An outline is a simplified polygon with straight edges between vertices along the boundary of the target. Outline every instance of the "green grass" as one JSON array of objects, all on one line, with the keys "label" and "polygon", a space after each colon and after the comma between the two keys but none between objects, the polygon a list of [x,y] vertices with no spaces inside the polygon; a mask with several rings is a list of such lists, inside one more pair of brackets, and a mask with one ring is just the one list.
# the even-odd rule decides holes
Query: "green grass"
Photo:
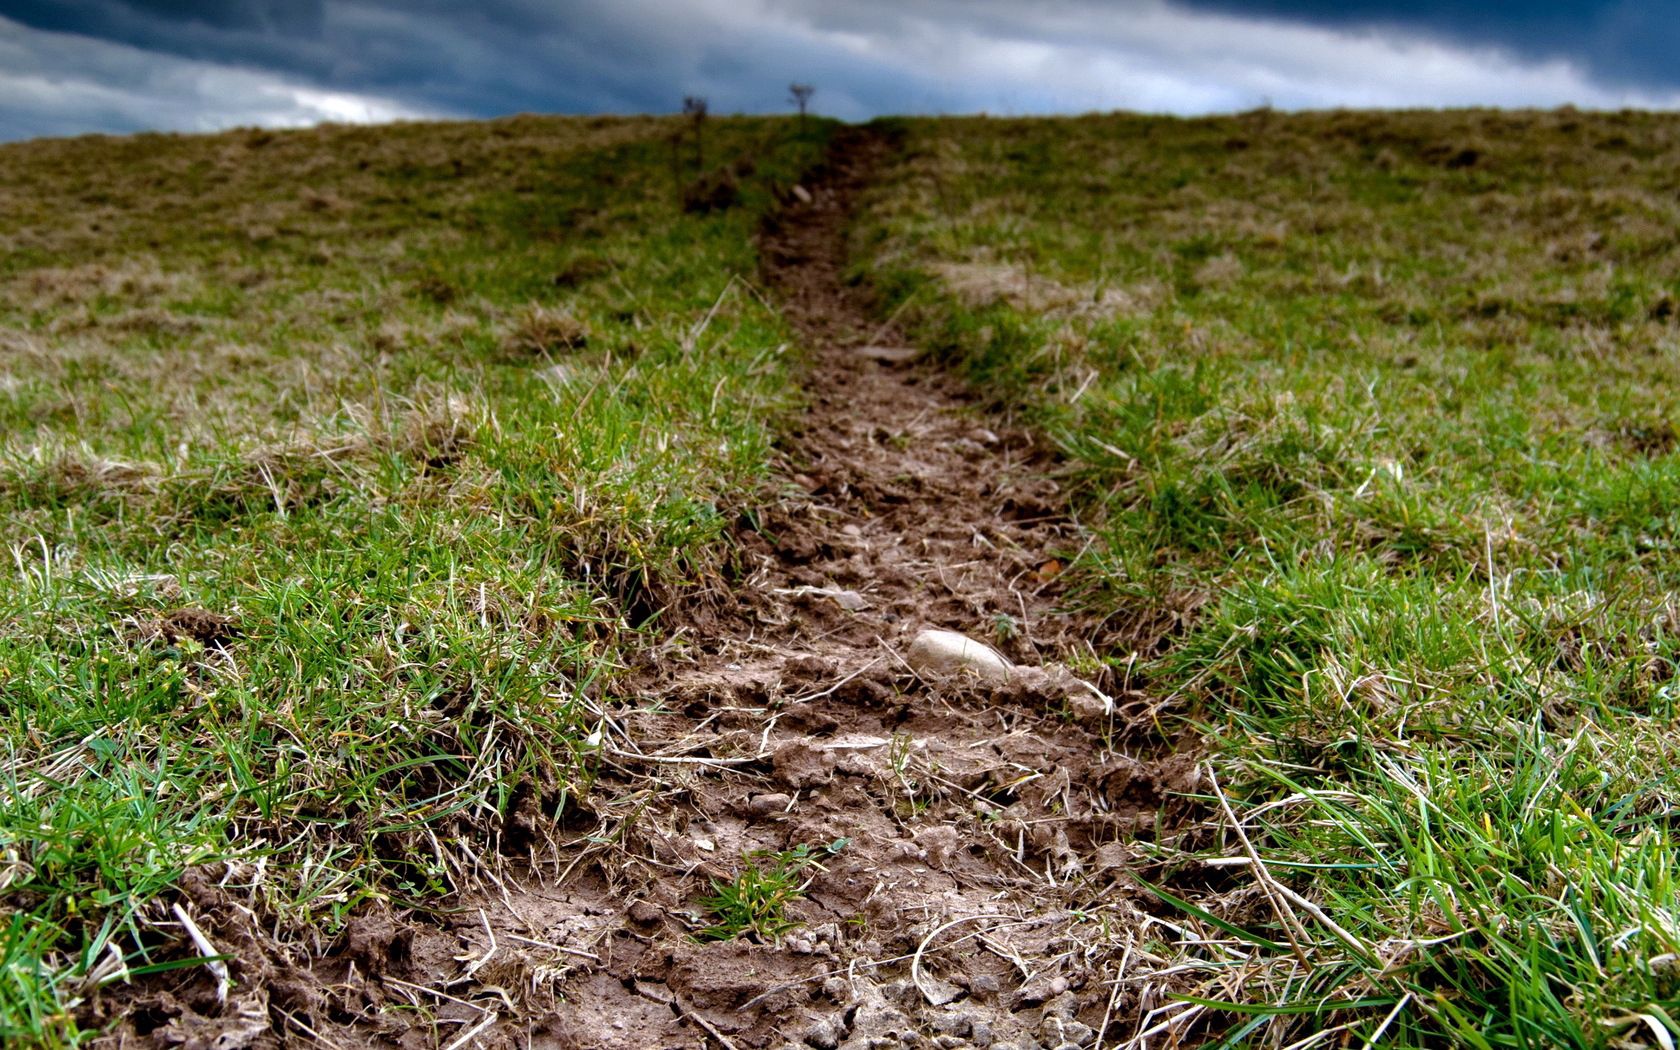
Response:
[{"label": "green grass", "polygon": [[[1669,115],[1553,113],[1254,114],[1192,121],[1124,116],[1032,121],[909,121],[909,148],[857,235],[867,276],[912,328],[1001,402],[1021,406],[1056,438],[1097,541],[1073,567],[1084,601],[1106,616],[1098,651],[1159,703],[1164,723],[1204,732],[1212,768],[1271,875],[1347,933],[1344,937],[1296,903],[1273,907],[1250,865],[1204,871],[1201,858],[1244,855],[1227,825],[1216,846],[1193,856],[1163,842],[1154,851],[1186,936],[1151,946],[1191,1028],[1243,1045],[1282,1045],[1317,1034],[1352,1045],[1521,1047],[1663,1045],[1680,1034],[1675,836],[1680,460],[1673,378],[1680,361],[1679,120]],[[1284,910],[1296,914],[1301,952],[1290,947]]]},{"label": "green grass", "polygon": [[[1680,422],[1671,386],[1680,354],[1680,119],[1566,112],[909,121],[908,154],[872,196],[856,241],[865,276],[913,330],[1000,402],[1022,409],[1060,443],[1093,542],[1069,569],[1101,621],[1097,654],[1155,701],[1165,731],[1188,728],[1207,741],[1209,833],[1147,845],[1160,922],[1127,971],[1176,995],[1186,1037],[1275,1046],[1313,1038],[1356,1046],[1653,1047],[1680,1033],[1675,831]],[[728,577],[727,527],[763,479],[773,424],[789,404],[782,321],[754,292],[751,233],[772,189],[817,158],[826,129],[797,142],[787,121],[714,121],[710,157],[754,159],[738,208],[683,213],[664,121],[519,119],[482,124],[41,142],[0,147],[0,966],[0,1040],[78,1043],[73,1011],[101,974],[176,965],[163,902],[187,868],[214,862],[281,937],[334,924],[369,898],[435,906],[490,848],[523,856],[519,814],[557,814],[591,787],[589,701],[671,596]],[[775,937],[804,859],[780,855],[715,888],[713,929]],[[1230,805],[1272,880],[1260,878],[1222,814]]]},{"label": "green grass", "polygon": [[[808,867],[822,868],[809,844],[802,844],[787,851],[751,853],[732,880],[712,880],[713,895],[698,902],[714,921],[695,933],[700,940],[726,940],[751,936],[763,941],[774,941],[801,925],[787,915],[787,906],[801,898],[810,880],[803,875]],[[831,856],[845,847],[844,839],[820,849]]]},{"label": "green grass", "polygon": [[[752,232],[772,193],[820,156],[826,125],[799,140],[786,120],[713,121],[707,148],[722,163],[745,157],[740,206],[698,215],[681,210],[665,120],[516,119],[480,124],[45,141],[0,148],[0,567],[0,966],[0,1040],[78,1043],[73,1007],[120,957],[133,972],[168,961],[161,896],[192,866],[217,862],[281,935],[335,923],[371,897],[425,905],[461,884],[487,848],[524,856],[513,814],[560,812],[591,787],[588,698],[614,674],[631,633],[679,591],[716,585],[729,568],[728,526],[763,478],[775,418],[789,406],[782,319],[756,292]],[[192,631],[181,608],[228,617],[225,627]]]}]

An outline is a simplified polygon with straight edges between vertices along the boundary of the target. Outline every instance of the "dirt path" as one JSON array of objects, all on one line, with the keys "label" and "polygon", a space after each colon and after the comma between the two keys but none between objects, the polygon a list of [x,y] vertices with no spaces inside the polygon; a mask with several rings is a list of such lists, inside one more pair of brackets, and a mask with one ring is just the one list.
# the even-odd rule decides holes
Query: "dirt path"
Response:
[{"label": "dirt path", "polygon": [[[1016,662],[1034,667],[1078,651],[1080,625],[1058,614],[1057,557],[1077,543],[1041,444],[1027,432],[985,420],[954,381],[925,365],[879,361],[903,336],[873,320],[859,292],[844,282],[847,224],[860,192],[894,147],[878,132],[843,131],[827,168],[762,233],[766,281],[779,295],[809,354],[810,411],[784,442],[787,469],[799,487],[745,538],[750,561],[734,610],[696,622],[683,643],[654,660],[636,692],[604,712],[610,772],[601,779],[593,844],[559,848],[572,878],[536,903],[515,900],[504,921],[525,915],[533,939],[586,948],[602,961],[570,959],[550,990],[562,999],[535,1045],[592,1047],[1091,1046],[1105,1015],[1134,1019],[1136,1003],[1116,1000],[1104,971],[1135,924],[1130,894],[1111,893],[1141,830],[1148,836],[1194,769],[1186,761],[1142,762],[1109,749],[1111,722],[1065,675],[1023,675],[1000,687],[922,680],[902,658],[919,628],[954,628],[998,645]],[[732,879],[752,853],[838,844],[788,914],[801,924],[776,943],[694,941],[712,880]]]},{"label": "dirt path", "polygon": [[[731,608],[673,613],[679,636],[599,708],[603,773],[566,830],[517,820],[505,835],[530,857],[519,876],[485,864],[482,898],[436,922],[360,919],[301,990],[274,976],[267,1005],[288,1011],[291,1036],[329,1029],[403,1046],[603,1048],[959,1046],[1033,1048],[1095,1045],[1106,1017],[1111,1038],[1134,1031],[1142,1001],[1116,974],[1141,914],[1124,875],[1194,781],[1194,765],[1181,759],[1140,760],[1117,750],[1114,717],[1065,672],[1019,674],[1003,685],[930,680],[911,672],[904,655],[918,629],[948,627],[991,642],[1022,666],[1050,665],[1081,650],[1080,623],[1058,613],[1057,559],[1079,542],[1035,436],[979,415],[956,382],[925,364],[878,360],[904,337],[873,320],[859,292],[844,282],[847,222],[872,173],[891,156],[892,142],[868,128],[842,131],[828,165],[761,235],[765,274],[808,350],[809,411],[782,447],[795,486],[743,537],[747,561]],[[761,852],[813,848],[804,894],[786,908],[796,926],[779,939],[699,942],[693,934],[711,921],[701,901]]]}]

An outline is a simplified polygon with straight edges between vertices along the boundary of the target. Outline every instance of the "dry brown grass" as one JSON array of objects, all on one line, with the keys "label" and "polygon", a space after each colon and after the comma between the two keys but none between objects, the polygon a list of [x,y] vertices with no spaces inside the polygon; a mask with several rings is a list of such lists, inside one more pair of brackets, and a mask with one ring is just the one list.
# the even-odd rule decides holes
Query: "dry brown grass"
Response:
[{"label": "dry brown grass", "polygon": [[526,308],[510,326],[503,340],[503,347],[514,355],[541,356],[582,349],[589,344],[589,327],[567,309],[539,305]]}]

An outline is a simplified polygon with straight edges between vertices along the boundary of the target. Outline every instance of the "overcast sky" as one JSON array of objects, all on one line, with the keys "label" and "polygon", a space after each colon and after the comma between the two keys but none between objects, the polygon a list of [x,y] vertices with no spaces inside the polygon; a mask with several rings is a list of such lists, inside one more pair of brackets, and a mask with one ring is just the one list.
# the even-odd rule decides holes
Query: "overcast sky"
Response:
[{"label": "overcast sky", "polygon": [[885,113],[1031,113],[1123,109],[1183,113],[1240,110],[1267,103],[1280,107],[1499,105],[1503,106],[1680,107],[1680,0],[1581,3],[1419,0],[975,0],[0,0],[0,140],[64,134],[538,112],[664,112],[687,94],[708,95],[716,112],[782,111],[790,79],[815,83],[817,110],[850,119]]}]

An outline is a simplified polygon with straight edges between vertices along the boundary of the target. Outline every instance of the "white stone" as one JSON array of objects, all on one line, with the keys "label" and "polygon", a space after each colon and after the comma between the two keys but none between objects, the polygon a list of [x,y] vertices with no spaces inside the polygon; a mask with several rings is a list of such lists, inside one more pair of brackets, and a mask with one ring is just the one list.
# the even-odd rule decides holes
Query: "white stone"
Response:
[{"label": "white stone", "polygon": [[1008,679],[1016,667],[999,652],[990,646],[953,631],[937,629],[924,629],[913,640],[906,654],[906,662],[918,673],[939,676],[966,674],[988,681],[1000,682]]}]

